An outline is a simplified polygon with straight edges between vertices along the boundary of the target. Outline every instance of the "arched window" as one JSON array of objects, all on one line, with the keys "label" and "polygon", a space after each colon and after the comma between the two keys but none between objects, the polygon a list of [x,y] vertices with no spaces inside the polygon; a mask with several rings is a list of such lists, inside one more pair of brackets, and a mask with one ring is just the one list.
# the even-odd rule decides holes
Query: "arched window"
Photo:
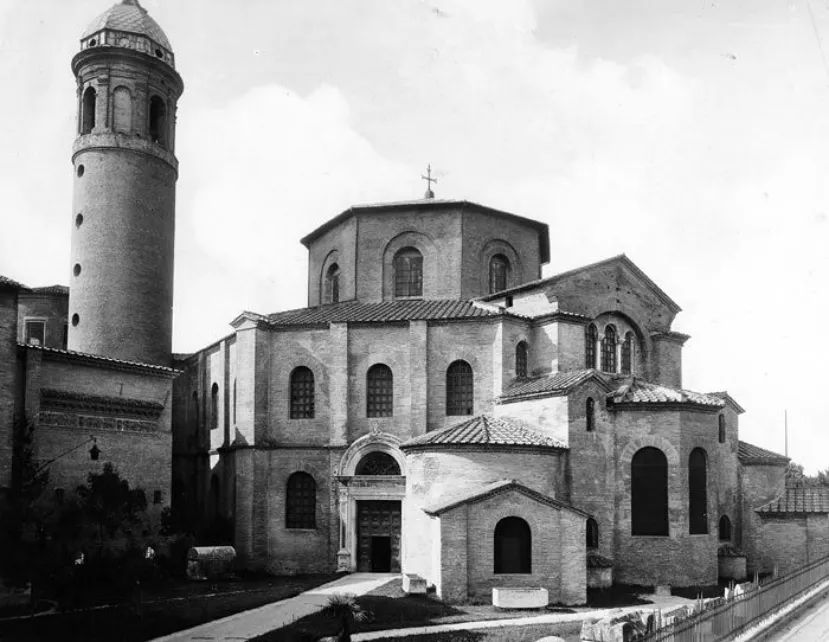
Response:
[{"label": "arched window", "polygon": [[211,388],[211,415],[210,419],[213,430],[219,426],[219,388],[218,384],[214,382]]},{"label": "arched window", "polygon": [[113,127],[116,132],[131,133],[132,129],[132,96],[130,90],[122,86],[116,88],[113,94]]},{"label": "arched window", "polygon": [[474,390],[473,385],[473,372],[471,366],[465,361],[459,360],[452,363],[447,370],[446,379],[446,415],[471,415],[473,411]]},{"label": "arched window", "polygon": [[410,247],[406,247],[397,252],[394,258],[394,271],[395,297],[402,297],[423,296],[423,258],[421,253],[417,249]]},{"label": "arched window", "polygon": [[530,527],[525,520],[517,517],[507,517],[500,520],[495,527],[494,536],[494,574],[531,574],[532,544]]},{"label": "arched window", "polygon": [[330,266],[326,272],[325,281],[325,303],[339,303],[339,281],[340,271],[337,263],[335,263]]},{"label": "arched window", "polygon": [[304,366],[298,366],[292,373],[290,379],[290,419],[297,419],[314,418],[315,414],[315,385],[313,372],[308,368]]},{"label": "arched window", "polygon": [[586,423],[586,431],[591,432],[595,430],[595,402],[593,398],[589,397],[586,401],[585,407]]},{"label": "arched window", "polygon": [[375,364],[367,371],[367,417],[389,417],[393,415],[393,374],[391,369],[385,364]]},{"label": "arched window", "polygon": [[602,341],[601,362],[601,369],[605,372],[616,372],[616,355],[617,335],[615,326],[608,324],[605,329],[605,333]]},{"label": "arched window", "polygon": [[585,337],[585,367],[589,369],[596,368],[596,347],[598,340],[598,332],[595,324],[591,324],[586,328]]},{"label": "arched window", "polygon": [[668,464],[664,453],[657,448],[645,447],[636,452],[631,462],[631,511],[632,535],[669,535],[668,504]]},{"label": "arched window", "polygon": [[393,475],[398,476],[401,474],[399,465],[393,456],[387,453],[380,451],[375,451],[365,456],[359,463],[355,472],[356,475]]},{"label": "arched window", "polygon": [[316,482],[310,474],[303,472],[295,472],[288,478],[286,494],[286,529],[316,529]]},{"label": "arched window", "polygon": [[503,254],[496,254],[490,259],[489,268],[489,292],[492,293],[501,291],[507,289],[508,277],[510,266],[508,259]]},{"label": "arched window", "polygon": [[594,549],[599,547],[599,530],[597,520],[588,517],[586,525],[586,547]]},{"label": "arched window", "polygon": [[97,97],[96,90],[90,86],[83,92],[81,127],[81,134],[87,134],[91,133],[95,126],[96,122],[96,99]]},{"label": "arched window", "polygon": [[166,105],[163,99],[158,96],[153,96],[150,101],[149,118],[149,136],[151,141],[157,143],[163,147],[166,147],[166,132],[167,128],[166,109]]},{"label": "arched window", "polygon": [[721,444],[726,442],[726,424],[724,415],[718,415],[718,440]]},{"label": "arched window", "polygon": [[621,372],[624,374],[632,374],[632,370],[634,347],[633,332],[627,332],[621,349]]},{"label": "arched window", "polygon": [[719,521],[718,534],[720,541],[730,541],[732,537],[731,532],[731,523],[729,517],[725,515],[722,515]]},{"label": "arched window", "polygon": [[516,377],[520,379],[528,378],[528,349],[526,341],[521,341],[516,345],[515,368]]},{"label": "arched window", "polygon": [[700,448],[696,448],[690,453],[688,467],[689,499],[689,534],[708,534],[707,500],[707,459],[705,451]]}]

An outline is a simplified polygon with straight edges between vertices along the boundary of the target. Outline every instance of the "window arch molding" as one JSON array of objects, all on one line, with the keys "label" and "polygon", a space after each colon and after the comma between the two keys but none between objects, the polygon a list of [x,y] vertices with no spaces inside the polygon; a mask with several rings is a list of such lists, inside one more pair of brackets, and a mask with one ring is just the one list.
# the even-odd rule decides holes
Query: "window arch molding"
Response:
[{"label": "window arch molding", "polygon": [[406,475],[406,465],[405,457],[400,449],[401,439],[389,433],[378,431],[363,436],[354,441],[343,454],[338,467],[338,476],[351,476],[355,475],[357,467],[364,457],[372,452],[379,451],[390,455],[396,460],[400,468],[401,475]]},{"label": "window arch molding", "polygon": [[112,127],[113,131],[130,134],[133,130],[134,125],[133,118],[134,111],[133,94],[130,88],[123,85],[119,85],[112,91],[112,116],[113,120]]},{"label": "window arch molding", "polygon": [[718,525],[718,537],[719,541],[732,541],[732,526],[730,518],[726,515],[722,515],[719,520]]},{"label": "window arch molding", "polygon": [[[287,378],[285,386],[285,396],[287,408],[287,417],[292,420],[303,419],[312,419],[321,417],[320,410],[323,404],[320,403],[320,386],[321,380],[320,373],[314,365],[307,363],[299,362],[301,363],[290,364],[287,369]],[[307,417],[294,416],[300,407],[295,405],[294,399],[294,393],[298,392],[299,380],[302,376],[302,371],[310,372],[311,376],[312,392],[312,397],[311,416]]]},{"label": "window arch molding", "polygon": [[631,513],[631,535],[636,536],[668,536],[670,532],[670,492],[669,485],[670,473],[668,460],[664,452],[652,446],[647,446],[637,450],[631,461],[630,507]]},{"label": "window arch molding", "polygon": [[523,517],[514,515],[508,515],[497,520],[492,531],[493,559],[493,574],[531,574],[533,565],[533,528],[530,522]]},{"label": "window arch molding", "polygon": [[446,379],[445,396],[445,416],[473,416],[476,405],[475,398],[475,367],[464,359],[456,359],[447,366],[445,375]]},{"label": "window arch molding", "polygon": [[708,534],[708,495],[707,491],[708,479],[708,456],[704,448],[696,447],[690,452],[688,460],[688,506],[689,534]]},{"label": "window arch molding", "polygon": [[517,342],[515,349],[515,364],[515,377],[519,379],[524,379],[528,378],[530,373],[529,362],[530,361],[529,346],[527,340],[523,338]]},{"label": "window arch molding", "polygon": [[94,86],[90,84],[83,91],[81,100],[80,121],[80,134],[90,134],[96,126],[97,96],[97,92]]},{"label": "window arch molding", "polygon": [[306,470],[299,469],[291,472],[287,477],[285,483],[285,529],[315,529],[317,525],[316,515],[319,502],[318,496],[319,492],[319,485],[314,475]]},{"label": "window arch molding", "polygon": [[394,371],[387,363],[379,362],[374,363],[367,369],[365,377],[366,387],[366,416],[371,418],[390,417],[394,416]]},{"label": "window arch molding", "polygon": [[493,258],[499,254],[504,256],[509,263],[509,268],[506,285],[508,289],[524,282],[524,270],[523,265],[518,254],[511,244],[500,238],[491,238],[483,246],[480,253],[480,294],[485,295],[489,294],[490,265]]},{"label": "window arch molding", "polygon": [[450,294],[443,291],[443,286],[438,277],[438,254],[434,243],[431,238],[420,232],[408,231],[402,233],[391,239],[384,249],[382,262],[383,268],[383,300],[395,300],[395,276],[394,261],[395,257],[401,250],[410,247],[420,252],[423,259],[423,285],[421,298],[441,298]]},{"label": "window arch molding", "polygon": [[599,341],[597,352],[597,361],[601,366],[601,343],[605,336],[607,325],[612,325],[616,328],[617,342],[617,370],[622,371],[623,342],[628,333],[632,333],[633,344],[632,349],[632,361],[631,365],[632,373],[638,376],[647,377],[646,367],[652,347],[650,336],[642,331],[643,325],[635,314],[610,309],[599,312],[590,322],[595,325]]},{"label": "window arch molding", "polygon": [[586,522],[586,544],[587,548],[594,549],[599,548],[599,528],[597,520],[593,517],[589,517]]},{"label": "window arch molding", "polygon": [[329,252],[320,267],[317,300],[317,304],[323,304],[330,303],[326,296],[326,292],[327,278],[333,265],[339,266],[339,301],[347,300],[353,297],[345,292],[345,285],[343,277],[344,270],[339,251],[335,249]]}]

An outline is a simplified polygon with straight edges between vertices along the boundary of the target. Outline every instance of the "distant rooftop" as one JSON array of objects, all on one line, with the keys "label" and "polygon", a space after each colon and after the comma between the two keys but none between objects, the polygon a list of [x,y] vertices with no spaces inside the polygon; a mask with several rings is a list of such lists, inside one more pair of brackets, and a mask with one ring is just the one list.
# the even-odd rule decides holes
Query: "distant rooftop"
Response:
[{"label": "distant rooftop", "polygon": [[818,487],[810,488],[801,487],[797,488],[787,488],[783,495],[756,509],[757,514],[794,514],[817,513],[829,513],[829,487]]},{"label": "distant rooftop", "polygon": [[567,445],[543,433],[526,422],[516,419],[504,417],[498,418],[488,415],[479,415],[460,422],[454,425],[430,432],[408,440],[400,447],[404,448],[417,448],[449,445],[482,446],[486,445],[507,446],[526,446],[559,449],[567,449]]},{"label": "distant rooftop", "polygon": [[738,457],[741,463],[756,464],[765,464],[784,465],[791,461],[787,457],[743,441],[739,441],[738,448]]}]

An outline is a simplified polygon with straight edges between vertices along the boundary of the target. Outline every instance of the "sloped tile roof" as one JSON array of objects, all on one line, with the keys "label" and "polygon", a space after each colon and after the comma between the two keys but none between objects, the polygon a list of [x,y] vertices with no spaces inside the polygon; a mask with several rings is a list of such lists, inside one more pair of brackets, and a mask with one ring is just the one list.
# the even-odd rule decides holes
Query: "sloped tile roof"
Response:
[{"label": "sloped tile roof", "polygon": [[829,487],[821,487],[807,488],[801,487],[799,488],[787,488],[783,495],[756,509],[756,513],[765,514],[808,513],[829,513]]},{"label": "sloped tile roof", "polygon": [[7,277],[0,275],[0,288],[5,289],[26,289],[25,286]]},{"label": "sloped tile roof", "polygon": [[774,452],[759,447],[743,441],[739,441],[738,446],[738,458],[741,463],[756,464],[781,464],[785,465],[789,462],[789,458]]},{"label": "sloped tile roof", "polygon": [[497,418],[487,415],[479,415],[454,425],[413,438],[402,444],[401,448],[415,448],[442,445],[490,445],[527,446],[566,449],[567,445],[553,438],[547,436],[523,421],[507,417]]},{"label": "sloped tile roof", "polygon": [[374,303],[362,303],[355,301],[286,311],[268,315],[267,319],[272,325],[279,326],[312,325],[345,322],[383,323],[422,320],[441,320],[492,317],[503,313],[499,311],[474,304],[470,301],[454,300],[397,300]]},{"label": "sloped tile roof", "polygon": [[114,367],[120,367],[123,369],[147,372],[153,372],[172,377],[180,375],[180,371],[167,366],[137,362],[73,351],[49,347],[18,343],[18,348],[43,352],[47,358],[92,362],[99,362],[105,364],[110,364]]},{"label": "sloped tile roof", "polygon": [[558,393],[565,393],[587,380],[594,377],[604,382],[602,375],[593,369],[551,373],[538,377],[515,381],[500,397],[500,401],[511,401]]},{"label": "sloped tile roof", "polygon": [[30,288],[30,291],[35,294],[47,294],[64,295],[68,296],[69,292],[69,287],[64,285],[54,284],[54,285],[38,287],[34,288]]},{"label": "sloped tile roof", "polygon": [[81,37],[82,41],[102,29],[108,29],[144,35],[172,52],[171,45],[165,33],[158,24],[136,0],[122,0],[101,14],[88,26]]},{"label": "sloped tile roof", "polygon": [[434,505],[422,508],[425,513],[432,515],[439,515],[456,507],[465,504],[483,500],[500,493],[508,491],[516,491],[540,503],[559,509],[564,509],[572,511],[584,517],[588,517],[588,514],[566,503],[527,487],[515,480],[506,479],[493,482],[467,491],[455,496],[442,500]]},{"label": "sloped tile roof", "polygon": [[725,407],[725,401],[717,396],[700,393],[682,389],[677,389],[662,385],[648,382],[634,377],[610,396],[609,400],[614,404],[682,404],[699,405],[720,408]]}]

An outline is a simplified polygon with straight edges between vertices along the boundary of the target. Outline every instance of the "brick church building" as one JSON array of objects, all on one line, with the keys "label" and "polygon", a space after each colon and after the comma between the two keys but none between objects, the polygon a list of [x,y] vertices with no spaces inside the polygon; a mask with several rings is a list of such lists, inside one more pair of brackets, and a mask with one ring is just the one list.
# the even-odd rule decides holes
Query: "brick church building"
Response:
[{"label": "brick church building", "polygon": [[[167,36],[136,0],[122,0],[96,19],[83,35],[72,63],[78,86],[78,134],[72,153],[75,188],[69,292],[47,288],[43,292],[0,278],[0,486],[10,483],[12,416],[25,414],[35,427],[39,460],[55,459],[53,485],[71,488],[102,463],[79,447],[91,440],[129,479],[194,524],[224,523],[243,564],[277,573],[348,571],[402,572],[420,575],[446,600],[481,599],[495,586],[547,587],[552,602],[583,603],[587,587],[608,584],[695,586],[715,584],[719,575],[768,570],[780,557],[780,545],[763,538],[769,515],[798,520],[803,508],[781,501],[786,458],[739,440],[740,405],[725,392],[696,393],[682,388],[682,347],[689,337],[672,327],[680,306],[624,255],[542,279],[542,268],[556,251],[547,224],[471,202],[436,198],[350,207],[301,239],[309,253],[306,308],[265,314],[241,312],[228,336],[191,355],[173,355],[171,343],[176,178],[175,111],[183,86]],[[805,535],[806,557],[828,552],[826,539]],[[812,510],[826,520],[829,506]]]}]

